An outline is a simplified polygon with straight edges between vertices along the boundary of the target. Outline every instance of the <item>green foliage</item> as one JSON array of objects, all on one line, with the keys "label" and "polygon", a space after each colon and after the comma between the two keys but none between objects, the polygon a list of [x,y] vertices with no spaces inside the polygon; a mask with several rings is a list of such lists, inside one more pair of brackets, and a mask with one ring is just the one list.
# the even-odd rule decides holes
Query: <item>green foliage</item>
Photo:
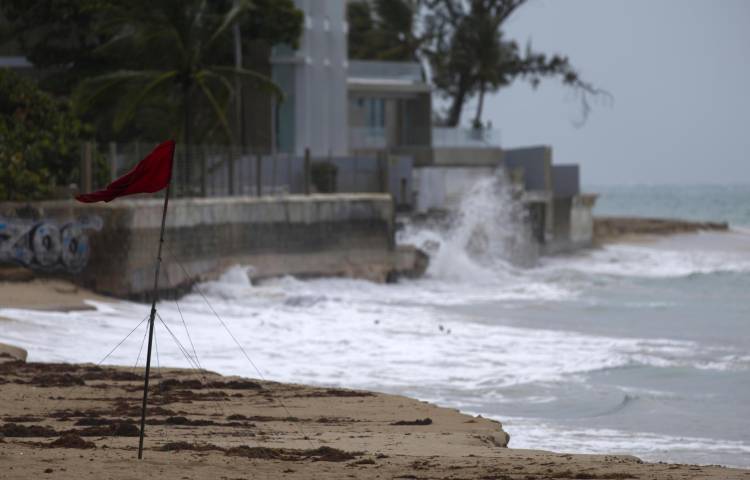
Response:
[{"label": "green foliage", "polygon": [[316,162],[311,165],[311,170],[310,174],[312,183],[320,193],[335,193],[337,189],[337,179],[338,167],[334,164],[330,162]]},{"label": "green foliage", "polygon": [[[301,32],[302,17],[289,0],[273,1],[206,2],[201,0],[118,0],[118,4],[107,9],[103,16],[102,31],[112,39],[97,50],[100,55],[131,59],[121,69],[85,80],[76,90],[75,99],[82,112],[100,112],[100,118],[110,119],[113,133],[120,133],[130,126],[145,133],[147,125],[150,138],[178,137],[185,143],[199,143],[207,141],[232,143],[232,133],[226,111],[235,95],[235,80],[263,89],[281,98],[281,91],[269,78],[250,69],[234,67],[232,26],[245,23],[250,28],[248,38],[255,36],[273,42],[283,41],[294,43]],[[266,26],[251,15],[257,13],[276,20],[274,26]]]},{"label": "green foliage", "polygon": [[55,186],[68,184],[77,180],[81,143],[91,132],[73,113],[68,101],[57,100],[40,90],[33,82],[7,70],[0,70],[0,200],[31,200],[49,198]]},{"label": "green foliage", "polygon": [[286,44],[294,48],[298,48],[298,43],[301,36],[304,20],[304,13],[296,8],[292,0],[253,0],[250,9],[240,17],[240,27],[245,48],[251,48],[254,43],[261,42],[268,46],[280,44]]},{"label": "green foliage", "polygon": [[61,94],[74,92],[78,113],[97,125],[97,138],[104,140],[161,140],[167,137],[179,137],[190,143],[232,141],[226,109],[234,97],[235,81],[280,94],[275,85],[251,65],[241,69],[235,68],[232,29],[236,23],[241,27],[243,51],[259,48],[268,52],[271,45],[282,43],[296,46],[302,31],[303,15],[289,0],[68,0],[3,0],[0,4],[0,15],[8,19],[8,25],[0,34],[0,41],[16,40],[31,62],[40,69],[42,87]]},{"label": "green foliage", "polygon": [[77,83],[85,77],[102,73],[115,59],[106,58],[95,54],[96,49],[107,41],[107,37],[96,31],[96,26],[100,19],[100,12],[112,2],[106,0],[3,0],[0,4],[0,13],[7,22],[4,29],[0,33],[0,41],[16,41],[30,62],[41,70],[40,87],[56,94],[69,94]]},{"label": "green foliage", "polygon": [[400,61],[413,61],[418,60],[418,53],[426,38],[417,36],[416,23],[420,9],[418,0],[376,0],[372,2],[365,0],[358,0],[347,4],[347,20],[349,24],[349,58],[367,60]]}]

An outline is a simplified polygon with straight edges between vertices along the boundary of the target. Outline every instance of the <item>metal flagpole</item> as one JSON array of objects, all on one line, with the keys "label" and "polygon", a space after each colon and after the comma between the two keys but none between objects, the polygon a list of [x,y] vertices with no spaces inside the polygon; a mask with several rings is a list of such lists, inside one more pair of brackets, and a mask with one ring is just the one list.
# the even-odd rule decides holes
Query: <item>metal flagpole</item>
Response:
[{"label": "metal flagpole", "polygon": [[155,275],[153,296],[149,324],[149,332],[147,354],[144,384],[142,408],[142,414],[140,428],[140,435],[138,453],[138,459],[142,459],[143,448],[145,429],[145,423],[149,380],[150,366],[156,309],[155,307],[158,295],[158,283],[161,263],[162,259],[161,257],[162,247],[164,240],[165,223],[170,191],[170,184],[167,185],[162,217],[160,237],[158,249],[157,260]]}]

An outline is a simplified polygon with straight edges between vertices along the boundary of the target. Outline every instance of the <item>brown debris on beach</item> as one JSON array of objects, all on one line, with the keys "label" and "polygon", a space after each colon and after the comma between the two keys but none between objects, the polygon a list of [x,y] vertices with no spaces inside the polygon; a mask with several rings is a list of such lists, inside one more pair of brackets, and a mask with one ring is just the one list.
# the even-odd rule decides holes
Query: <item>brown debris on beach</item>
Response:
[{"label": "brown debris on beach", "polygon": [[498,422],[403,397],[369,392],[286,384],[220,376],[214,373],[162,368],[152,379],[153,388],[146,431],[144,461],[136,460],[142,370],[86,365],[28,363],[10,360],[0,363],[0,465],[3,479],[49,478],[79,480],[83,478],[138,479],[266,478],[387,479],[497,479],[524,480],[559,479],[750,479],[750,472],[713,466],[649,464],[629,455],[574,455],[505,448],[508,437]]}]

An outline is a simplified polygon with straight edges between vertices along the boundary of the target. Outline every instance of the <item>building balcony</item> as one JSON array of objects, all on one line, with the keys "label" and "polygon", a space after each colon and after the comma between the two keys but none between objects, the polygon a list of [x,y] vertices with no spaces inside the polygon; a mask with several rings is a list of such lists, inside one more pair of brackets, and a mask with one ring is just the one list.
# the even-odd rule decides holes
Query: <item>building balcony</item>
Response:
[{"label": "building balcony", "polygon": [[[383,149],[393,147],[430,147],[434,149],[459,148],[500,148],[500,130],[485,129],[481,130],[465,128],[456,128],[434,127],[427,131],[418,129],[408,129],[400,135],[389,135],[386,127],[349,127],[349,147],[354,150],[363,149]],[[423,143],[424,139],[432,138],[430,143]]]},{"label": "building balcony", "polygon": [[456,128],[442,127],[434,127],[432,130],[432,148],[500,148],[500,130],[490,129]]},{"label": "building balcony", "polygon": [[353,79],[384,80],[389,80],[398,82],[415,83],[424,83],[422,77],[421,68],[419,64],[415,62],[398,62],[376,61],[365,61],[349,60],[348,76]]},{"label": "building balcony", "polygon": [[349,127],[349,148],[354,150],[359,149],[365,149],[369,150],[374,149],[384,149],[389,146],[387,140],[385,127]]}]

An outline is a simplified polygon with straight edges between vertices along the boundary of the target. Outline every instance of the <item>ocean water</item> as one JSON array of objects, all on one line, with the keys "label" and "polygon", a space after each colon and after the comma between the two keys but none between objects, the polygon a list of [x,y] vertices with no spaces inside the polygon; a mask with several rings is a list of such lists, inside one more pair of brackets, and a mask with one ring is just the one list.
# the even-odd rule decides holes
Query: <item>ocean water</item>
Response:
[{"label": "ocean water", "polygon": [[[626,187],[603,190],[597,212],[731,221],[731,232],[673,236],[648,243],[617,244],[566,256],[539,258],[529,249],[517,206],[513,205],[501,178],[482,182],[466,196],[451,228],[406,226],[399,234],[399,242],[417,244],[430,252],[431,266],[425,278],[384,285],[348,279],[299,280],[285,277],[253,286],[247,276],[248,266],[234,266],[217,281],[205,283],[177,302],[164,300],[158,306],[161,317],[186,350],[196,352],[202,367],[228,374],[258,376],[214,314],[223,319],[266,379],[368,389],[407,395],[500,420],[511,436],[511,447],[586,453],[631,453],[651,461],[673,461],[750,467],[750,236],[747,189],[700,187],[671,188],[669,195],[652,187]],[[63,313],[0,308],[0,315],[11,320],[1,324],[0,340],[28,347],[31,360],[97,362],[149,313],[147,305],[125,302],[106,304],[91,302],[97,310]],[[162,323],[157,323],[158,364],[185,367],[189,363]],[[134,365],[146,331],[144,323],[104,363]],[[189,339],[180,312],[189,328]]]},{"label": "ocean water", "polygon": [[750,227],[750,183],[746,184],[720,185],[692,185],[688,186],[654,185],[588,186],[585,190],[600,193],[595,210],[595,214],[606,215],[635,216],[648,216],[664,218],[678,218],[687,220],[725,222],[738,227]]}]

